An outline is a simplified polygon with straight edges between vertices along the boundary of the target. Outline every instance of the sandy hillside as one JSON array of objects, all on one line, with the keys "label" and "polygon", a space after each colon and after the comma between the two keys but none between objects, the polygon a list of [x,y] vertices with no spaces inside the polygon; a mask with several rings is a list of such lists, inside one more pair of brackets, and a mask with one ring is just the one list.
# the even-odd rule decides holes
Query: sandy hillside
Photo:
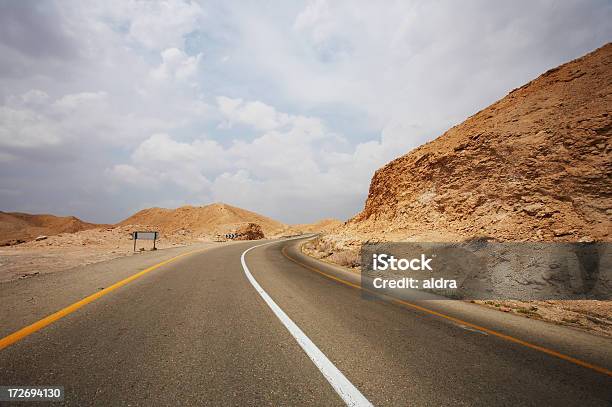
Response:
[{"label": "sandy hillside", "polygon": [[182,234],[200,237],[213,237],[218,234],[223,234],[235,231],[247,223],[254,223],[260,226],[265,235],[271,235],[285,228],[284,224],[253,212],[222,203],[217,203],[199,207],[191,206],[184,206],[176,209],[152,208],[140,211],[118,224],[120,225],[137,224],[150,226],[164,234]]},{"label": "sandy hillside", "polygon": [[0,246],[17,243],[21,241],[25,242],[30,241],[41,235],[49,236],[63,233],[71,233],[94,228],[104,226],[85,222],[73,216],[63,217],[45,214],[37,214],[15,213],[0,212]]},{"label": "sandy hillside", "polygon": [[[440,241],[458,241],[475,237],[489,237],[503,241],[612,241],[612,145],[612,43],[606,45],[580,58],[550,70],[449,130],[438,138],[413,150],[382,167],[373,176],[364,210],[342,226],[305,246],[305,253],[347,266],[359,266],[359,245],[365,241],[403,240]],[[529,303],[499,302],[488,304],[499,309],[597,331],[612,335],[612,301],[546,301]]]},{"label": "sandy hillside", "polygon": [[294,234],[294,235],[310,233],[316,233],[331,232],[342,225],[344,223],[336,219],[330,218],[326,218],[313,223],[305,224],[294,224],[289,226],[284,232],[284,234]]}]

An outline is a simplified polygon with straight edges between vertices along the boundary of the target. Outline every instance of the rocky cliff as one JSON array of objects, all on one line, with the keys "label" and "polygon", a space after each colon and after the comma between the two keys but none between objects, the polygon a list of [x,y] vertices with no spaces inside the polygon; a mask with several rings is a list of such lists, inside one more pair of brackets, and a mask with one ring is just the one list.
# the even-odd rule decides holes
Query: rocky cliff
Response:
[{"label": "rocky cliff", "polygon": [[363,236],[400,238],[429,231],[444,235],[463,237],[488,236],[501,240],[610,240],[612,208],[612,161],[611,156],[612,112],[612,45],[610,43],[585,56],[550,70],[449,130],[438,138],[394,160],[377,171],[372,180],[364,210],[348,222],[344,232],[354,231]]}]

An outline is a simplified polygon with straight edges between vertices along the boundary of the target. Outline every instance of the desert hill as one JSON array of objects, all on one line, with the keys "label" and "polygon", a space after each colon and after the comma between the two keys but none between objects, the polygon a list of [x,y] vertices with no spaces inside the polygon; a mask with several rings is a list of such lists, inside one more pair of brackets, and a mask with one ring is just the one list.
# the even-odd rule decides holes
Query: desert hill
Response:
[{"label": "desert hill", "polygon": [[385,165],[374,174],[364,210],[348,222],[343,232],[370,237],[405,238],[434,231],[438,238],[488,236],[503,240],[610,240],[612,208],[612,147],[610,143],[612,131],[612,44],[608,44],[580,58],[550,70],[449,130],[438,138]]},{"label": "desert hill", "polygon": [[294,234],[315,233],[330,232],[344,223],[339,220],[331,218],[325,218],[327,219],[322,219],[313,223],[303,224],[294,224],[289,226],[288,231]]},{"label": "desert hill", "polygon": [[251,231],[247,235],[251,236],[254,229],[261,229],[265,236],[273,236],[288,227],[284,224],[253,212],[222,203],[203,206],[184,206],[176,209],[152,208],[142,210],[115,225],[103,225],[84,222],[75,217],[61,217],[50,215],[34,215],[22,213],[10,213],[0,212],[0,245],[8,245],[32,241],[40,235],[51,236],[65,234],[64,238],[53,239],[43,244],[70,245],[78,241],[81,246],[80,236],[70,236],[69,234],[91,229],[100,229],[100,236],[87,235],[88,242],[103,241],[108,230],[115,229],[128,236],[128,230],[149,229],[159,230],[163,238],[184,242],[214,238],[218,235],[240,231],[245,228]]},{"label": "desert hill", "polygon": [[43,235],[48,236],[63,233],[73,233],[84,230],[100,227],[106,225],[101,225],[85,222],[73,216],[63,217],[45,214],[37,214],[15,213],[0,212],[0,245],[4,245],[33,240],[37,237]]},{"label": "desert hill", "polygon": [[253,212],[222,203],[215,203],[204,206],[184,206],[176,209],[152,208],[142,210],[119,223],[119,225],[146,225],[159,231],[163,234],[182,234],[204,236],[212,236],[231,232],[249,223],[253,223],[259,225],[266,236],[276,233],[285,228],[284,224]]}]

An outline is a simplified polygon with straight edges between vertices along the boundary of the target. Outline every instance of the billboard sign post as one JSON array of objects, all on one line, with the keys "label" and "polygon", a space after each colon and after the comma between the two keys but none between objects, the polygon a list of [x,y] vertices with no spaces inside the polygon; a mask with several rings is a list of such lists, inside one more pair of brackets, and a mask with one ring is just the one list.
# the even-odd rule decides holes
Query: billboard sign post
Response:
[{"label": "billboard sign post", "polygon": [[136,251],[136,243],[137,239],[146,240],[153,240],[153,250],[157,250],[156,247],[156,240],[158,239],[159,233],[156,231],[136,231],[132,233],[132,237],[134,241],[134,251]]}]

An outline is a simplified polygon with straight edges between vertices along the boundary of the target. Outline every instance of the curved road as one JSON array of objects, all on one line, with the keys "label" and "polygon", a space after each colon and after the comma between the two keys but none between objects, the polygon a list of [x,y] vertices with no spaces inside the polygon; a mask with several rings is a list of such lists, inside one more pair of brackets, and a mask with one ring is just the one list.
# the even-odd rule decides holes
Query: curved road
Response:
[{"label": "curved road", "polygon": [[[261,242],[247,242],[221,246],[185,256],[157,268],[14,343],[0,350],[0,385],[64,385],[67,405],[253,405],[319,405],[323,406],[346,405],[344,400],[247,278],[240,255]],[[374,405],[559,406],[608,406],[612,404],[612,340],[459,302],[431,302],[416,306],[369,299],[352,285],[356,276],[300,254],[298,241],[277,241],[251,250],[243,257],[252,275],[261,288],[357,392]],[[0,320],[21,327],[34,321]],[[2,286],[0,294],[11,289],[11,285]],[[4,326],[0,337],[11,333]]]}]

